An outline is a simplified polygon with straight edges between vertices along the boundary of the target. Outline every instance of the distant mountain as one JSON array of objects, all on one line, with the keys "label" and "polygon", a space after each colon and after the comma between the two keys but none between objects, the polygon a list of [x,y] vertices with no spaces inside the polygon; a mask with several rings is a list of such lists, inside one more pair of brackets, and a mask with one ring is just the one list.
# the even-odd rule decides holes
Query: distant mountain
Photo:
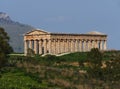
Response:
[{"label": "distant mountain", "polygon": [[8,16],[10,15],[5,14],[7,13],[0,12],[0,27],[3,27],[8,34],[10,38],[10,43],[14,50],[14,52],[23,52],[24,46],[23,39],[23,35],[27,32],[33,30],[31,29],[35,29],[35,28],[29,25],[24,24],[11,20],[12,19]]}]

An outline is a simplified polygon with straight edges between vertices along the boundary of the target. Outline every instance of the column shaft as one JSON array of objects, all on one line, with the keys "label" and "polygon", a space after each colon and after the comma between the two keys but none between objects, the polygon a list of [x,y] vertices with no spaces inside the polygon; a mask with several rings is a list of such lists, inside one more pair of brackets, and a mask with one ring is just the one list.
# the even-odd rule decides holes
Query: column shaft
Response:
[{"label": "column shaft", "polygon": [[72,43],[72,39],[70,42],[70,52],[74,51],[71,49],[73,48],[72,45],[73,47]]},{"label": "column shaft", "polygon": [[57,47],[58,51],[58,55],[60,52],[60,39],[58,39],[58,49]]},{"label": "column shaft", "polygon": [[50,40],[46,39],[46,52],[48,55],[49,51],[49,41]]},{"label": "column shaft", "polygon": [[81,53],[82,49],[82,42],[83,41],[79,40],[79,50]]},{"label": "column shaft", "polygon": [[37,42],[38,41],[34,40],[34,51],[36,55],[37,53]]},{"label": "column shaft", "polygon": [[57,40],[53,39],[52,44],[52,54],[55,54],[56,50],[56,46],[55,41]]},{"label": "column shaft", "polygon": [[55,43],[56,43],[56,53],[54,54],[58,54],[59,50],[59,46],[58,48],[59,45],[58,42],[58,38]]},{"label": "column shaft", "polygon": [[72,40],[72,52],[75,52],[75,42],[76,41]]},{"label": "column shaft", "polygon": [[104,44],[104,50],[108,49],[107,48],[107,44],[105,39]]},{"label": "column shaft", "polygon": [[59,38],[59,53],[61,53],[61,47],[62,49],[61,41]]},{"label": "column shaft", "polygon": [[75,52],[79,51],[78,50],[78,41],[76,39],[75,44]]},{"label": "column shaft", "polygon": [[65,40],[63,40],[63,48],[62,52],[65,53]]},{"label": "column shaft", "polygon": [[93,39],[92,44],[92,48],[95,48],[95,41]]},{"label": "column shaft", "polygon": [[95,48],[98,48],[98,41],[96,39],[95,44]]},{"label": "column shaft", "polygon": [[43,42],[44,46],[44,54],[48,53],[47,52],[47,43],[45,38]]},{"label": "column shaft", "polygon": [[88,50],[86,51],[90,51],[91,47],[90,49],[90,42],[92,41],[88,40]]},{"label": "column shaft", "polygon": [[52,38],[51,43],[51,54],[53,54],[53,49],[54,51],[53,46],[53,42],[54,42]]},{"label": "column shaft", "polygon": [[32,42],[33,41],[29,40],[29,48],[32,49]]},{"label": "column shaft", "polygon": [[48,53],[51,54],[51,40],[49,38],[48,45]]},{"label": "column shaft", "polygon": [[56,46],[56,40],[54,40],[54,54],[58,53],[57,52],[57,46],[56,48],[57,44]]},{"label": "column shaft", "polygon": [[42,42],[43,41],[39,40],[39,54],[42,54]]},{"label": "column shaft", "polygon": [[86,41],[84,39],[83,44],[83,50],[85,53],[86,47]]},{"label": "column shaft", "polygon": [[101,39],[100,44],[100,50],[103,50],[103,41]]},{"label": "column shaft", "polygon": [[25,39],[24,44],[24,54],[27,55],[27,50],[28,48],[27,45],[28,47],[27,42]]},{"label": "column shaft", "polygon": [[63,40],[61,40],[61,53],[63,53],[63,46],[64,48]]},{"label": "column shaft", "polygon": [[70,40],[68,40],[68,52],[70,52],[70,46],[71,48],[70,41]]}]

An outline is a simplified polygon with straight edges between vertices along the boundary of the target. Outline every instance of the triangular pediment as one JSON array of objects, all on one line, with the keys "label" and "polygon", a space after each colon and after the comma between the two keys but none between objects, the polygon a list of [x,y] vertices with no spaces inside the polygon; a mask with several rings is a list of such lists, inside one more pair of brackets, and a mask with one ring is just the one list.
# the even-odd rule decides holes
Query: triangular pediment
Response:
[{"label": "triangular pediment", "polygon": [[28,35],[37,35],[44,34],[48,34],[50,33],[43,30],[39,29],[35,30],[33,30],[25,34]]}]

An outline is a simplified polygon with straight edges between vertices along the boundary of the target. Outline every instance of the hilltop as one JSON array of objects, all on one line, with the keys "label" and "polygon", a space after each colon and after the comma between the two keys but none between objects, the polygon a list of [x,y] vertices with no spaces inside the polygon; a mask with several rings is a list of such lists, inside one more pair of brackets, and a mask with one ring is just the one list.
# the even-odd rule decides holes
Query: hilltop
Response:
[{"label": "hilltop", "polygon": [[23,46],[24,48],[23,44],[24,45],[23,41],[23,37],[24,33],[25,33],[35,28],[29,25],[25,24],[12,20],[8,14],[1,12],[0,13],[0,27],[3,27],[8,34],[10,38],[10,43],[14,50],[14,52],[23,52]]},{"label": "hilltop", "polygon": [[[42,57],[39,55],[31,56],[33,57],[28,56],[10,55],[10,57],[8,59],[8,63],[5,64],[8,66],[2,67],[2,69],[0,71],[0,89],[21,89],[19,88],[26,89],[119,89],[120,87],[120,83],[119,85],[120,79],[120,51],[112,51],[100,52],[95,50],[94,52],[93,50],[90,52],[80,52],[68,54],[61,56],[47,55],[43,57]],[[6,85],[7,83],[7,87]]]}]

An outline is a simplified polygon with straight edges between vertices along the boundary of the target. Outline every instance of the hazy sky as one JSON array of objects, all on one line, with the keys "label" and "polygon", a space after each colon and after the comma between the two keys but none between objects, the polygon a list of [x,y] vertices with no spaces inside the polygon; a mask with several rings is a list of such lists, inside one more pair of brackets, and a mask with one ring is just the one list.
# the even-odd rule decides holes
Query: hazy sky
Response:
[{"label": "hazy sky", "polygon": [[31,25],[37,28],[43,29],[50,32],[58,32],[77,33],[86,33],[92,31],[98,31],[104,33],[108,35],[108,48],[111,49],[120,49],[120,0],[0,0],[0,12],[4,12],[8,14],[13,20],[23,23]]}]

